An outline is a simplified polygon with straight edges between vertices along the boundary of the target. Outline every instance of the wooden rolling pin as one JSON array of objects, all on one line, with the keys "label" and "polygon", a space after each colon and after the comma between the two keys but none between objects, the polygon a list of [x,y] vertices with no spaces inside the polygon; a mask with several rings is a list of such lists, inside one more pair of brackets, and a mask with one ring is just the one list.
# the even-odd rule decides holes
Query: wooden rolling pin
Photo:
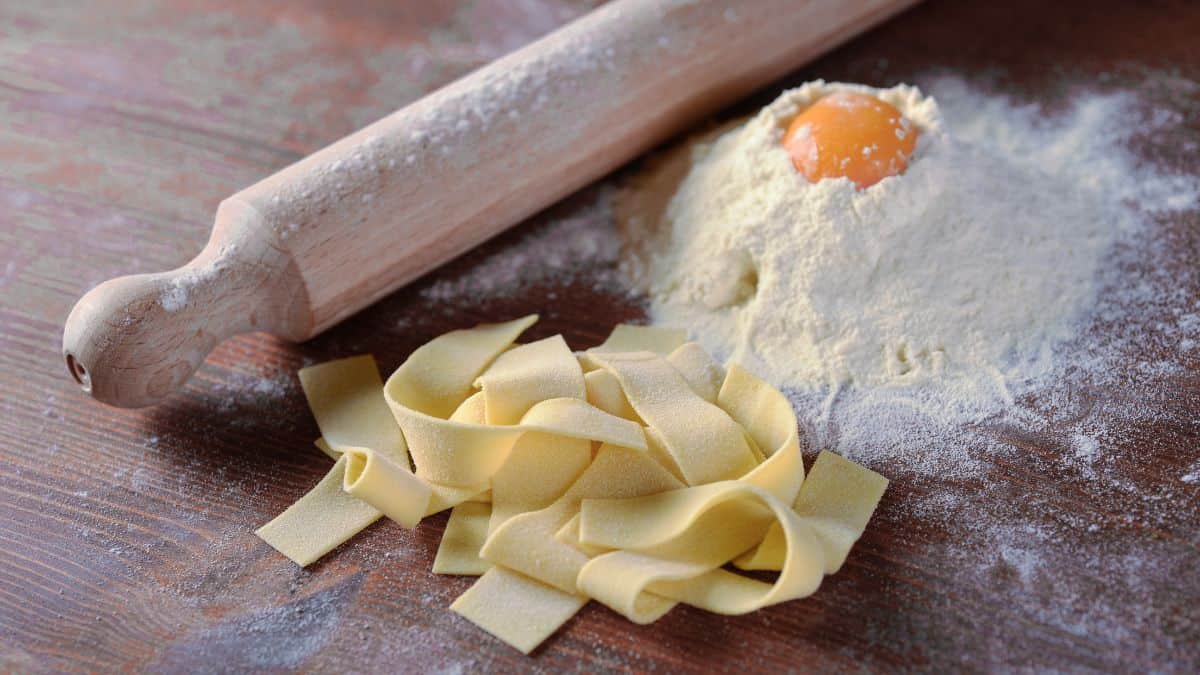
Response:
[{"label": "wooden rolling pin", "polygon": [[62,348],[71,374],[98,401],[134,408],[157,403],[182,385],[218,343],[239,332],[266,331],[296,342],[309,338],[429,270],[475,246],[610,171],[693,122],[910,5],[917,0],[742,0],[735,2],[667,0],[616,0],[518,51],[447,86],[222,201],[208,245],[191,262],[171,272],[120,277],[100,284],[79,301],[66,321]]}]

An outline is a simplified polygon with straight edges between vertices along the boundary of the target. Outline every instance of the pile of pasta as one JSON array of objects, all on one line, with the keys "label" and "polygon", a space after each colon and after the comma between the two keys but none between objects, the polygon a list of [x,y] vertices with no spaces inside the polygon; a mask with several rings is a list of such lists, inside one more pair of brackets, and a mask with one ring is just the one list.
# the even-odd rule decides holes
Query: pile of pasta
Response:
[{"label": "pile of pasta", "polygon": [[[783,394],[735,364],[726,370],[679,330],[620,325],[601,346],[574,354],[560,335],[519,345],[515,341],[538,317],[450,332],[420,347],[384,384],[370,355],[334,361],[300,370],[300,380],[323,437],[316,444],[335,461],[330,471],[308,494],[256,533],[300,566],[310,564],[384,515],[409,528],[430,514],[452,509],[432,570],[480,577],[450,608],[522,652],[529,653],[593,598],[638,624],[652,623],[680,602],[721,614],[740,614],[814,593],[824,575],[838,571],[888,486],[885,478],[828,451],[819,454],[806,479],[793,409]],[[779,572],[773,583],[739,573],[756,569]]]}]

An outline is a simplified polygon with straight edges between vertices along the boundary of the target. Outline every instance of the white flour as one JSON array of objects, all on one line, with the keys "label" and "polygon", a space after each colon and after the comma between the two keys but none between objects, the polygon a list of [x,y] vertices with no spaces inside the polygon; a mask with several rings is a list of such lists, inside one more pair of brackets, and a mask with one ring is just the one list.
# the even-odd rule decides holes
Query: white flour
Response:
[{"label": "white flour", "polygon": [[[785,95],[746,125],[711,145],[694,149],[689,176],[681,183],[661,167],[640,180],[622,226],[633,245],[623,267],[650,296],[650,314],[656,322],[686,326],[709,350],[742,361],[789,392],[811,447],[831,447],[879,471],[974,482],[1013,447],[997,436],[996,429],[1015,428],[1062,436],[1062,462],[1085,479],[1105,483],[1120,480],[1104,450],[1126,422],[1146,416],[1134,387],[1153,393],[1155,381],[1181,368],[1177,358],[1154,362],[1129,359],[1161,341],[1165,354],[1189,351],[1199,302],[1186,296],[1187,280],[1168,276],[1174,254],[1145,225],[1197,205],[1198,181],[1135,162],[1126,145],[1171,131],[1178,114],[1146,107],[1131,94],[1084,94],[1056,114],[980,93],[954,77],[926,80],[937,104],[904,87],[881,93],[924,130],[909,172],[857,193],[847,180],[810,185],[796,174],[778,140],[797,107],[822,91],[819,83]],[[1112,387],[1117,382],[1132,394],[1128,405],[1082,410],[1078,387]],[[944,487],[928,506],[945,517],[949,505],[975,502]],[[665,211],[644,193],[676,187],[657,235],[651,222]],[[1149,307],[1170,306],[1168,316],[1151,320]]]},{"label": "white flour", "polygon": [[[652,316],[656,322],[690,327],[705,346],[789,388],[910,386],[934,378],[964,402],[1008,396],[1007,384],[1046,372],[1052,345],[1070,336],[1080,314],[1093,304],[1097,270],[1116,237],[1133,223],[1112,187],[1096,180],[1059,145],[1030,156],[1016,156],[999,148],[984,128],[968,136],[944,125],[937,104],[908,85],[882,91],[819,81],[785,93],[743,126],[693,150],[692,168],[669,203],[646,263],[630,270],[652,297]],[[784,130],[799,111],[831,90],[850,87],[869,92],[896,106],[922,130],[917,150],[908,172],[861,191],[845,179],[810,184],[794,169],[781,141]]]}]

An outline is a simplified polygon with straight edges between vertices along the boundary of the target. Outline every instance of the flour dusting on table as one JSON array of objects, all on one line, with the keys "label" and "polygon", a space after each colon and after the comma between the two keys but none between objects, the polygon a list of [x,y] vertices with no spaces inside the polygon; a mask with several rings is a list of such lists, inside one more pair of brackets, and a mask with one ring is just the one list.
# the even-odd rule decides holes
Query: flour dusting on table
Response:
[{"label": "flour dusting on table", "polygon": [[629,291],[619,272],[620,242],[611,225],[612,217],[608,207],[609,195],[607,190],[589,190],[572,199],[580,206],[568,215],[559,216],[553,212],[541,215],[515,235],[515,241],[458,276],[440,278],[420,291],[430,301],[455,304],[477,302],[496,297],[513,297],[529,291],[537,285],[585,281],[594,291],[625,295]]}]

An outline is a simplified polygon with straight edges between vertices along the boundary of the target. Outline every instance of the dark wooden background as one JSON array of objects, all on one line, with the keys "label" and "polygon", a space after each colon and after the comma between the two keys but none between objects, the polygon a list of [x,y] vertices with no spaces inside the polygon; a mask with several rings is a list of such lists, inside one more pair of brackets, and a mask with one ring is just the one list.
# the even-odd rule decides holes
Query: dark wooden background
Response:
[{"label": "dark wooden background", "polygon": [[[1128,423],[1109,461],[1132,491],[1084,479],[1061,460],[1061,438],[999,429],[1012,452],[989,458],[988,482],[939,481],[876,465],[897,480],[845,568],[811,598],[730,619],[681,608],[649,628],[636,627],[593,603],[531,659],[505,647],[446,609],[471,580],[433,575],[428,571],[446,517],[433,517],[413,533],[383,521],[311,568],[299,570],[251,534],[315,483],[329,465],[310,443],[317,433],[293,374],[302,364],[369,350],[389,370],[417,345],[450,328],[544,310],[537,336],[562,331],[576,347],[600,339],[615,322],[640,317],[640,304],[591,280],[614,270],[582,268],[566,283],[550,275],[514,295],[443,304],[428,290],[517,245],[538,223],[527,224],[304,345],[289,345],[266,336],[244,336],[221,346],[181,395],[154,410],[128,411],[101,406],[74,389],[59,355],[61,325],[76,297],[106,277],[176,267],[200,249],[219,199],[354,129],[586,11],[591,2],[559,0],[477,2],[128,0],[54,2],[3,0],[0,17],[0,671],[89,670],[219,671],[278,670],[460,672],[482,670],[818,670],[825,671],[1039,669],[1195,672],[1200,666],[1200,486],[1180,481],[1200,455],[1200,382],[1193,353],[1190,375],[1140,383],[1136,396],[1156,413]],[[1200,76],[1200,4],[1193,2],[931,2],[856,40],[788,79],[839,78],[886,85],[939,72],[961,74],[1021,100],[1060,102],[1075,89],[1173,80],[1183,110],[1194,110]],[[1016,567],[959,521],[965,514],[909,507],[944,491],[979,492],[980,504],[1006,503],[1009,511],[979,508],[964,519],[1015,518],[1051,534],[1033,572]],[[1145,153],[1178,169],[1200,174],[1200,122],[1194,115]],[[1200,259],[1200,217],[1194,209],[1170,223],[1185,261]],[[607,192],[587,189],[535,220],[547,222],[595,211]],[[1076,394],[1099,413],[1135,394],[1090,389]]]}]

